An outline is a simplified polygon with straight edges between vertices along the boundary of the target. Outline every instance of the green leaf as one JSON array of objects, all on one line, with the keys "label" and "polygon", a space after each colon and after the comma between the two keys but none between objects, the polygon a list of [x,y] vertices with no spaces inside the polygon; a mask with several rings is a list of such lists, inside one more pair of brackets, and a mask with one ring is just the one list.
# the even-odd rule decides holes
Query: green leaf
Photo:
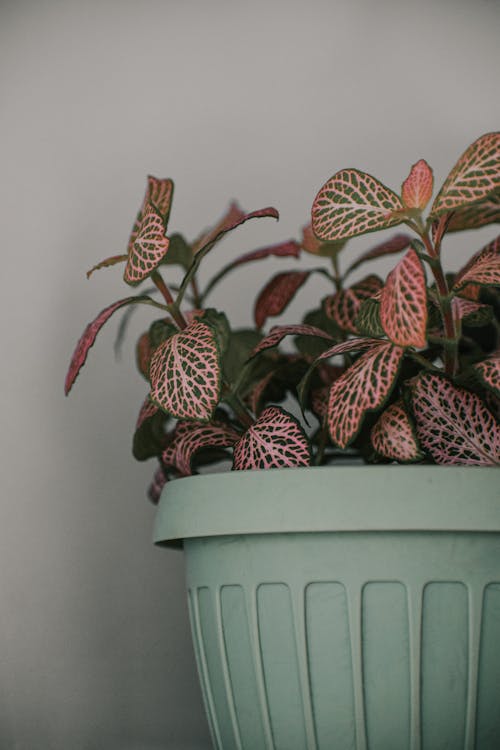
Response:
[{"label": "green leaf", "polygon": [[193,253],[191,248],[182,235],[178,233],[175,233],[169,236],[170,243],[167,253],[160,264],[165,265],[179,265],[187,271],[191,264],[193,257]]},{"label": "green leaf", "polygon": [[380,301],[370,297],[361,304],[355,323],[356,327],[361,335],[372,337],[379,337],[385,335],[382,326],[380,318]]}]

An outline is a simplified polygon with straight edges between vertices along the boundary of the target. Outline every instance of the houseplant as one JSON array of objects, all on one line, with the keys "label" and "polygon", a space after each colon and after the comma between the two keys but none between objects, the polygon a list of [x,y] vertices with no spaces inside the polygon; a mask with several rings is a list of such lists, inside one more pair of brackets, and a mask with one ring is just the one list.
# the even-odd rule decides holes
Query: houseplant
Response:
[{"label": "houseplant", "polygon": [[[94,268],[125,262],[124,280],[132,287],[150,278],[163,301],[146,294],[126,297],[104,309],[85,331],[76,348],[66,380],[68,393],[102,325],[117,310],[128,305],[149,304],[162,312],[137,344],[137,364],[150,386],[135,430],[133,452],[139,460],[155,457],[160,462],[149,495],[156,502],[167,481],[197,473],[204,465],[230,458],[234,470],[286,468],[292,471],[198,476],[170,483],[163,493],[156,533],[157,542],[185,539],[194,641],[215,745],[223,748],[395,747],[497,747],[500,742],[499,703],[500,664],[492,646],[500,632],[499,598],[500,582],[498,475],[491,467],[500,465],[500,376],[499,331],[500,237],[490,242],[455,273],[444,273],[441,246],[457,232],[496,223],[500,215],[500,133],[481,136],[462,155],[424,216],[433,193],[432,170],[423,159],[414,164],[398,195],[374,178],[356,169],[340,170],[321,188],[313,204],[312,219],[298,242],[292,240],[250,252],[224,267],[200,290],[198,266],[224,236],[249,219],[279,216],[272,207],[246,214],[234,203],[220,222],[190,244],[180,234],[166,234],[174,183],[151,178],[125,254],[106,259]],[[318,268],[278,272],[261,290],[255,303],[253,328],[232,330],[225,314],[207,305],[207,296],[224,275],[247,263],[272,256],[296,257],[305,252],[318,256]],[[298,323],[263,329],[269,318],[280,315],[313,272],[329,279],[333,290]],[[344,267],[351,237],[404,224],[411,231],[386,238]],[[384,281],[372,273],[351,284],[348,276],[362,264],[396,253],[404,254]],[[163,279],[174,264],[185,272],[178,288]],[[338,465],[353,457],[379,466],[366,468]],[[294,352],[282,351],[283,339],[294,336]],[[296,399],[300,409],[282,408],[283,399]],[[330,649],[328,621],[337,640]],[[402,469],[393,463],[416,463]]]}]

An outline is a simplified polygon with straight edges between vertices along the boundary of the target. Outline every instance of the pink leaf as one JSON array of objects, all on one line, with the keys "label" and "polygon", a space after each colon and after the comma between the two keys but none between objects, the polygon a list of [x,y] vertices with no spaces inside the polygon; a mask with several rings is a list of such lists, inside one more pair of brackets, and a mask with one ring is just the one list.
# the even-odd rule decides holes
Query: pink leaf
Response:
[{"label": "pink leaf", "polygon": [[136,363],[140,373],[149,380],[149,368],[152,352],[149,333],[145,331],[140,337],[136,345]]},{"label": "pink leaf", "polygon": [[410,236],[403,233],[399,233],[377,245],[361,255],[357,260],[350,265],[344,275],[344,278],[355,269],[367,261],[388,255],[395,254],[400,252],[409,246],[412,238]]},{"label": "pink leaf", "polygon": [[135,429],[137,430],[141,427],[143,423],[149,419],[157,413],[159,409],[159,407],[151,401],[148,394],[145,400],[141,407],[137,420]]},{"label": "pink leaf", "polygon": [[162,466],[160,465],[157,469],[155,473],[151,484],[148,490],[148,497],[151,502],[156,505],[159,502],[163,488],[167,482],[167,478]]},{"label": "pink leaf", "polygon": [[220,354],[215,335],[211,327],[202,321],[195,320],[192,324],[167,339],[154,351],[150,365],[151,399],[175,418],[199,421],[209,421],[219,401],[221,386]]},{"label": "pink leaf", "polygon": [[230,426],[220,422],[199,423],[182,421],[177,424],[172,441],[162,455],[162,460],[166,466],[170,466],[176,469],[181,476],[187,476],[192,474],[192,461],[196,453],[200,450],[207,447],[230,447],[240,438],[240,434]]},{"label": "pink leaf", "polygon": [[279,407],[271,406],[264,410],[257,421],[248,429],[235,445],[233,468],[237,470],[278,468],[310,465],[311,458],[309,445],[306,435],[295,418]]},{"label": "pink leaf", "polygon": [[459,209],[453,212],[447,227],[447,232],[452,232],[482,227],[489,224],[500,223],[500,191],[488,195],[487,197],[477,203]]},{"label": "pink leaf", "polygon": [[267,336],[261,340],[251,353],[250,358],[262,351],[276,346],[288,335],[307,335],[314,336],[330,340],[333,340],[330,334],[314,326],[303,324],[292,324],[294,325],[273,326]]},{"label": "pink leaf", "polygon": [[298,290],[305,282],[308,278],[311,272],[309,271],[289,271],[276,274],[271,279],[260,292],[255,303],[254,312],[254,318],[257,328],[261,328],[264,324],[268,317],[280,315],[285,309],[291,301]]},{"label": "pink leaf", "polygon": [[293,257],[298,258],[300,255],[300,247],[297,242],[293,240],[282,242],[246,253],[238,258],[230,264],[231,268],[257,260],[264,259],[270,257]]},{"label": "pink leaf", "polygon": [[359,333],[355,323],[362,303],[374,295],[382,288],[383,284],[381,280],[378,276],[372,274],[357,282],[349,288],[341,290],[325,300],[325,313],[330,318],[342,329],[354,334]]},{"label": "pink leaf", "polygon": [[254,414],[258,415],[260,410],[260,403],[266,388],[273,378],[275,376],[276,370],[272,370],[265,375],[255,384],[246,398],[246,400],[251,410]]},{"label": "pink leaf", "polygon": [[426,346],[427,306],[425,273],[421,262],[416,252],[411,248],[388,276],[381,294],[380,307],[380,318],[383,329],[392,342],[401,346],[413,346],[419,348]]},{"label": "pink leaf", "polygon": [[419,460],[423,457],[419,449],[418,443],[413,425],[403,405],[402,400],[398,400],[383,412],[371,431],[371,440],[374,448],[382,457],[401,462],[409,462]]},{"label": "pink leaf", "polygon": [[315,237],[311,223],[302,228],[302,248],[310,254],[325,257],[335,257],[344,247],[347,241],[343,240],[332,242],[322,242]]},{"label": "pink leaf", "polygon": [[464,206],[478,202],[500,188],[500,132],[494,132],[483,135],[467,148],[450,173],[434,202],[431,211],[431,215],[434,219],[443,213],[453,211]]},{"label": "pink leaf", "polygon": [[474,365],[474,368],[479,375],[484,384],[500,399],[500,351],[497,351],[495,354]]},{"label": "pink leaf", "polygon": [[433,188],[433,174],[431,169],[425,160],[422,159],[412,166],[410,173],[402,185],[402,198],[406,208],[413,209],[423,210],[426,206],[432,196]]},{"label": "pink leaf", "polygon": [[65,382],[65,394],[68,395],[78,375],[86,360],[89,349],[94,343],[98,333],[102,327],[116,310],[126,305],[141,302],[150,298],[143,297],[128,297],[116,302],[102,310],[96,318],[86,327],[75,348]]},{"label": "pink leaf", "polygon": [[453,289],[456,291],[461,290],[470,283],[482,285],[500,285],[500,236],[499,236],[473,256],[464,267],[460,270],[455,278]]},{"label": "pink leaf", "polygon": [[141,225],[143,221],[144,213],[148,205],[152,204],[156,207],[162,218],[164,230],[166,229],[170,212],[171,203],[173,195],[174,185],[172,179],[160,179],[152,176],[148,176],[148,181],[146,190],[142,205],[137,215],[127,247],[129,255],[132,252],[135,241]]},{"label": "pink leaf", "polygon": [[336,241],[373,231],[387,228],[401,223],[404,219],[402,202],[397,195],[372,176],[354,169],[346,169],[335,174],[321,189],[315,199],[312,210],[312,225],[315,235],[320,239],[326,241]]},{"label": "pink leaf", "polygon": [[457,329],[460,322],[470,316],[482,311],[492,310],[488,305],[483,304],[467,299],[459,297],[453,297],[451,303],[452,313]]},{"label": "pink leaf", "polygon": [[97,270],[106,267],[112,266],[122,262],[126,261],[128,257],[127,255],[115,255],[117,256],[112,256],[103,260],[94,266],[86,273],[87,279]]},{"label": "pink leaf", "polygon": [[413,388],[413,408],[417,425],[417,434],[422,446],[438,464],[500,465],[500,428],[493,415],[486,407],[478,395],[456,386],[442,376],[431,373],[425,373],[417,378]]},{"label": "pink leaf", "polygon": [[164,233],[164,223],[161,215],[156,207],[150,203],[146,208],[133,245],[129,253],[123,279],[129,284],[135,285],[141,282],[155,270],[166,255],[169,245],[169,240]]},{"label": "pink leaf", "polygon": [[[328,409],[328,424],[332,442],[344,449],[358,434],[364,415],[381,407],[390,394],[397,376],[403,355],[404,349],[389,342],[376,340],[333,384],[330,390]],[[337,353],[341,353],[340,345],[332,349],[337,349]],[[353,342],[343,342],[348,344]]]}]

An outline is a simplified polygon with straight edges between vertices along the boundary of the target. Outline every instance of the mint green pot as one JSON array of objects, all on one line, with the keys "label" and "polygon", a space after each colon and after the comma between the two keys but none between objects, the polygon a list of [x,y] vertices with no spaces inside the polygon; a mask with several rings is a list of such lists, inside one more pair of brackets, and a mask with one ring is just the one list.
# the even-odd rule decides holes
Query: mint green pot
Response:
[{"label": "mint green pot", "polygon": [[159,544],[184,544],[191,625],[200,678],[214,747],[223,750],[500,750],[500,470],[493,468],[417,466],[342,466],[217,474],[190,477],[167,484],[157,514],[155,541]]}]

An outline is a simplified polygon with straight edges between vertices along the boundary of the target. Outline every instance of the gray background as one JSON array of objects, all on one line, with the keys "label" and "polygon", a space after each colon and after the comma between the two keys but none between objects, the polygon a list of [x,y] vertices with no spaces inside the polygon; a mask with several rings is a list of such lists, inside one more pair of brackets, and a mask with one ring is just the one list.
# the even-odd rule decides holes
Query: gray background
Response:
[{"label": "gray background", "polygon": [[[280,224],[264,220],[242,228],[206,262],[212,269],[237,253],[296,235],[307,218],[314,195],[326,178],[342,167],[355,166],[374,174],[396,190],[417,158],[426,157],[441,180],[470,141],[499,125],[498,2],[323,0],[252,1],[168,0],[77,2],[4,0],[0,4],[0,184],[2,296],[0,575],[0,750],[152,750],[206,747],[208,736],[191,650],[183,591],[183,555],[154,549],[150,542],[154,510],[144,498],[153,465],[135,463],[129,454],[132,430],[146,387],[131,365],[134,338],[152,317],[148,308],[136,315],[121,363],[113,360],[116,319],[104,329],[69,400],[63,399],[63,380],[73,346],[85,324],[107,304],[128,294],[118,268],[104,270],[87,282],[84,272],[102,257],[122,252],[149,173],[177,180],[171,226],[192,237],[219,216],[233,196],[248,210],[274,203],[281,211]],[[268,263],[238,273],[221,286],[211,302],[228,307],[235,324],[249,321],[253,296],[269,273],[294,262]],[[491,230],[447,244],[449,268],[493,234]],[[304,290],[286,318],[291,321],[326,291],[319,281]],[[370,238],[353,242],[352,250],[367,248]]]}]

